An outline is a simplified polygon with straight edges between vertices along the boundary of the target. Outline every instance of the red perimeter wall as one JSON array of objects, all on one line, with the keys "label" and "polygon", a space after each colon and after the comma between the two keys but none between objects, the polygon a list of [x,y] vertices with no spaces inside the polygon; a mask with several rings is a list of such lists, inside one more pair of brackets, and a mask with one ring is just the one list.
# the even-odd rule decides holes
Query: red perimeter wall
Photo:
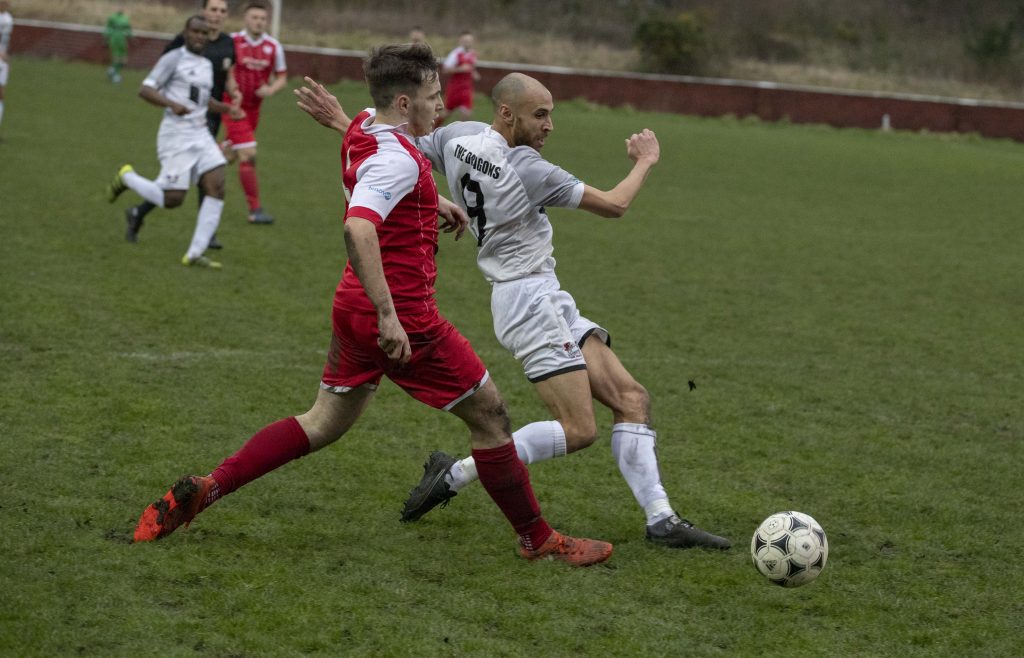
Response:
[{"label": "red perimeter wall", "polygon": [[[989,102],[931,97],[873,94],[674,76],[635,75],[496,63],[481,63],[479,89],[488,89],[511,69],[526,72],[543,82],[557,100],[580,98],[610,106],[629,105],[639,109],[704,116],[756,116],[767,121],[789,120],[795,123],[821,123],[839,127],[880,128],[884,115],[889,114],[892,129],[925,130],[940,132],[975,132],[984,136],[1024,141],[1024,104]],[[81,60],[102,63],[108,59],[99,28],[18,20],[12,35],[11,52],[16,54]],[[362,80],[361,54],[350,51],[325,52],[319,49],[286,46],[290,75],[309,75],[328,84],[343,79]],[[157,60],[169,36],[144,32],[131,40],[128,67],[147,68]]]}]

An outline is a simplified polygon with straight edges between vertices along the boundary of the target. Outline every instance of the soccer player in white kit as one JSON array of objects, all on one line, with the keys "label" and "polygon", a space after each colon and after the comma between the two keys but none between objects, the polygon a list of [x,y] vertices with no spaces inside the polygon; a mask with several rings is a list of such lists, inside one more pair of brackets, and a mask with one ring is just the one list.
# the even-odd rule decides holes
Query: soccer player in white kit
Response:
[{"label": "soccer player in white kit", "polygon": [[[417,140],[417,145],[447,179],[453,200],[466,210],[478,245],[478,265],[492,286],[492,312],[496,337],[523,365],[525,372],[554,416],[553,420],[532,423],[513,433],[517,452],[525,464],[561,456],[589,446],[597,439],[592,398],[613,410],[612,451],[618,466],[646,517],[646,539],[669,547],[729,549],[730,541],[700,529],[676,514],[662,485],[655,448],[656,434],[651,424],[649,395],[611,351],[608,331],[580,314],[571,295],[560,288],[554,269],[552,228],[544,207],[578,208],[605,217],[621,217],[628,209],[661,154],[655,134],[647,129],[626,139],[627,155],[635,163],[629,174],[611,191],[597,190],[543,159],[539,152],[552,128],[552,95],[540,82],[523,74],[511,73],[496,85],[492,93],[495,109],[494,123],[456,122]],[[404,505],[402,521],[415,521],[438,504],[445,503],[478,476],[472,457],[459,460],[435,451],[425,465],[425,474]],[[301,108],[323,124],[342,131],[348,120],[334,98],[321,86],[307,79],[308,88],[297,90]]]},{"label": "soccer player in white kit", "polygon": [[4,91],[8,81],[9,70],[8,53],[10,38],[13,28],[13,19],[9,11],[9,2],[6,0],[0,0],[0,123],[2,123],[4,108]]},{"label": "soccer player in white kit", "polygon": [[203,17],[196,15],[187,20],[184,31],[185,45],[164,54],[143,82],[139,94],[147,102],[165,108],[157,139],[157,152],[162,167],[156,181],[142,177],[128,164],[121,168],[108,188],[108,198],[112,203],[125,189],[131,189],[148,201],[160,207],[173,208],[181,205],[189,189],[197,180],[206,195],[200,206],[191,244],[182,259],[182,264],[220,269],[221,264],[205,257],[204,253],[219,224],[224,204],[224,176],[226,160],[206,126],[207,108],[239,118],[244,116],[243,110],[212,98],[213,72],[211,62],[200,54],[208,41],[208,27]]}]

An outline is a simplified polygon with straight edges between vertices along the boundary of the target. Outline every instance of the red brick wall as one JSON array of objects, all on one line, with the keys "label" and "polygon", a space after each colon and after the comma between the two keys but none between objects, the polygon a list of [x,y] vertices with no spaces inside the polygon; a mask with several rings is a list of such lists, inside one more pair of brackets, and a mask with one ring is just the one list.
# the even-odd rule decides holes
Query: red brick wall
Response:
[{"label": "red brick wall", "polygon": [[[840,127],[878,128],[887,113],[893,129],[974,132],[986,136],[1024,141],[1024,104],[972,102],[947,99],[850,93],[773,85],[666,76],[649,76],[573,71],[563,68],[492,64],[480,66],[482,78],[478,88],[486,90],[512,69],[524,71],[544,82],[557,100],[580,98],[611,106],[630,105],[639,109],[704,116],[736,115],[740,117],[753,115],[767,121],[789,120],[795,123],[822,123]],[[105,63],[107,56],[99,28],[18,22],[12,35],[11,51],[15,53]],[[309,75],[328,84],[343,79],[362,80],[361,56],[355,53],[333,54],[286,47],[290,75]],[[167,35],[144,34],[131,39],[128,66],[143,68],[151,66],[161,54]]]}]

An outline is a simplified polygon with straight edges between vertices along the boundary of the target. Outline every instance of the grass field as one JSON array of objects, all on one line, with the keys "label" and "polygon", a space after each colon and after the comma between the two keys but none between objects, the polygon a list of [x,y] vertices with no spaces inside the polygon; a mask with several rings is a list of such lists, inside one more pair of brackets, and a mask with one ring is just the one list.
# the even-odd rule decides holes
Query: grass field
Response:
[{"label": "grass field", "polygon": [[[610,417],[599,412],[600,442],[582,453],[530,467],[547,518],[560,529],[617,543],[609,565],[583,570],[515,558],[513,534],[480,487],[408,527],[397,522],[400,505],[431,448],[465,454],[468,438],[457,419],[419,405],[388,384],[353,431],[336,445],[254,482],[201,515],[190,529],[151,545],[128,543],[137,515],[181,473],[207,473],[261,426],[307,409],[314,397],[329,333],[329,302],[344,262],[337,136],[314,125],[282,93],[264,108],[259,161],[265,207],[279,218],[274,227],[248,227],[234,169],[221,231],[223,272],[187,270],[179,264],[194,226],[195,201],[151,215],[136,246],[123,241],[123,200],[108,206],[102,188],[123,161],[153,177],[158,111],[135,97],[140,71],[113,88],[97,66],[14,58],[0,145],[0,447],[0,651],[3,655],[704,656],[792,655],[869,656],[1019,656],[1024,632],[1024,573],[1020,568],[1024,407],[1023,145],[977,139],[707,120],[560,104],[546,155],[597,187],[611,187],[628,169],[621,140],[643,126],[659,134],[664,157],[630,215],[614,222],[553,210],[560,278],[585,313],[611,330],[617,352],[653,395],[664,481],[679,512],[735,541],[728,554],[660,549],[643,542],[643,517],[609,456]],[[548,416],[528,383],[491,334],[487,287],[475,267],[472,243],[447,240],[440,250],[440,307],[474,343],[506,396],[516,426]],[[752,569],[746,544],[761,518],[786,508],[808,512],[824,525],[831,543],[830,563],[818,581],[798,590],[777,589]],[[350,110],[368,102],[360,84],[336,86]]]}]

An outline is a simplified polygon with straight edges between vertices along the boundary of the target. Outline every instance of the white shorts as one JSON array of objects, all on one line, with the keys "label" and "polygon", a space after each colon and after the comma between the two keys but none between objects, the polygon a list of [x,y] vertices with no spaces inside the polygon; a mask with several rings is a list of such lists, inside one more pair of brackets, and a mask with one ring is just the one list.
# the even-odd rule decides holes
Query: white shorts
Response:
[{"label": "white shorts", "polygon": [[224,166],[228,163],[204,123],[204,129],[188,133],[158,133],[157,153],[161,164],[161,170],[155,182],[164,190],[188,190],[203,174],[220,166]]},{"label": "white shorts", "polygon": [[10,67],[8,62],[0,60],[0,87],[8,85],[7,84],[9,72]]},{"label": "white shorts", "polygon": [[552,274],[530,276],[512,281],[493,284],[491,303],[495,334],[501,344],[520,361],[529,380],[535,383],[563,373],[587,368],[580,346],[592,334],[596,334],[605,344],[610,344],[608,332],[597,324],[580,315],[573,298],[569,293],[560,289],[558,279]]}]

